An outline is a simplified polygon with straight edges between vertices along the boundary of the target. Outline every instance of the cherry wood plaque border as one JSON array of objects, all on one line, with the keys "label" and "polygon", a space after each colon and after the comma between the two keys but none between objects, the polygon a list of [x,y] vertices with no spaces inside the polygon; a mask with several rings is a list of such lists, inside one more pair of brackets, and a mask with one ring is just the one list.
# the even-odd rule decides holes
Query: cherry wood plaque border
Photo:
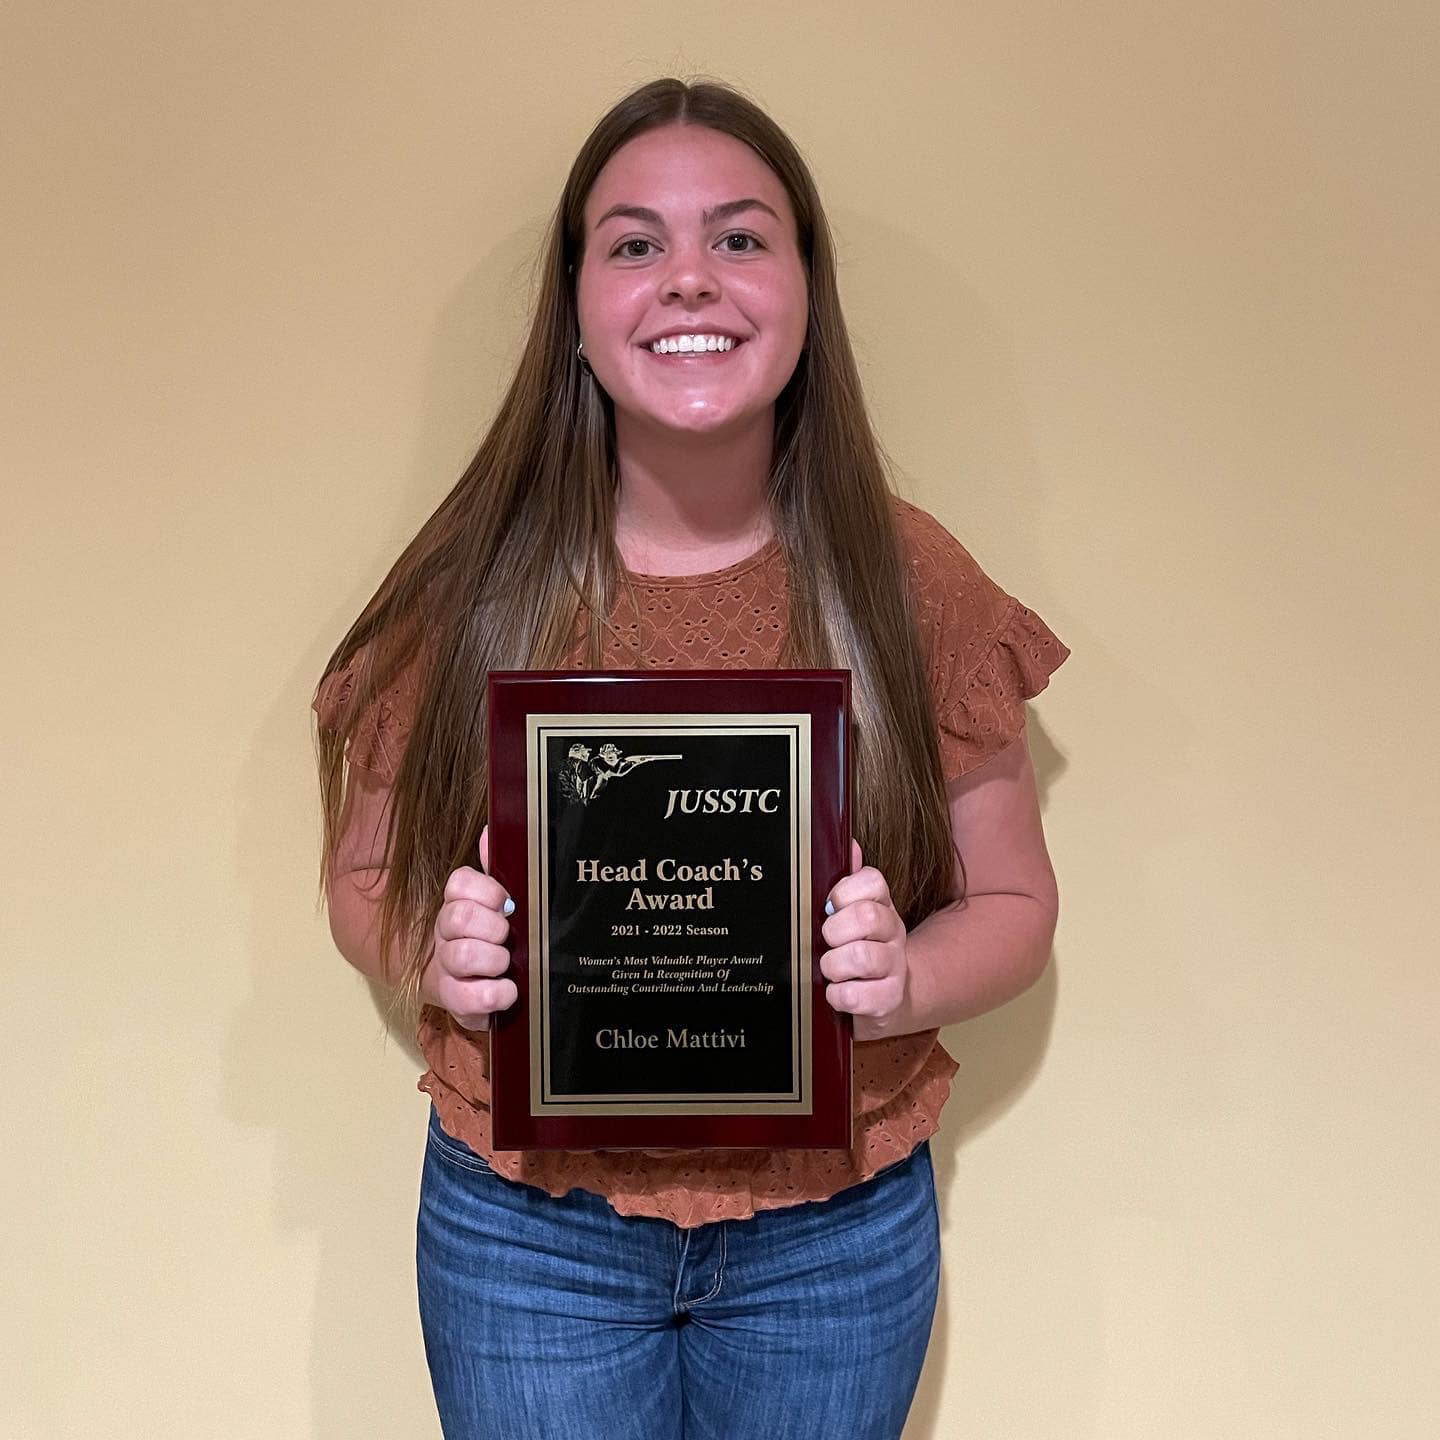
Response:
[{"label": "cherry wood plaque border", "polygon": [[[851,816],[850,675],[845,671],[799,670],[696,671],[674,672],[492,672],[489,685],[490,867],[512,898],[510,975],[520,992],[516,1004],[493,1020],[491,1035],[491,1105],[496,1149],[849,1148],[852,1138],[851,1021],[826,1003],[819,959],[825,947],[821,935],[827,894],[848,869]],[[536,1115],[531,1113],[531,967],[527,719],[534,714],[808,714],[810,718],[810,1044],[812,1111],[807,1114]]]}]

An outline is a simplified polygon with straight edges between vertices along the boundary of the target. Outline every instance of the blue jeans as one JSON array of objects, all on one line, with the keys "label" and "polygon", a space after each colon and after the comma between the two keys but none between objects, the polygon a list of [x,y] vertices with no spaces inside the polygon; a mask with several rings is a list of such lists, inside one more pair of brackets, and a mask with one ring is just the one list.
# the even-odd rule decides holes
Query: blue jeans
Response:
[{"label": "blue jeans", "polygon": [[496,1175],[478,1154],[443,1131],[432,1106],[417,1225],[417,1274],[423,1335],[439,1414],[447,1440],[535,1440],[602,1436],[609,1440],[775,1440],[844,1436],[848,1440],[897,1440],[916,1388],[931,1328],[938,1286],[939,1239],[933,1175],[928,1147],[834,1197],[686,1230],[652,1217],[621,1217],[598,1195],[576,1190],[561,1199]]}]

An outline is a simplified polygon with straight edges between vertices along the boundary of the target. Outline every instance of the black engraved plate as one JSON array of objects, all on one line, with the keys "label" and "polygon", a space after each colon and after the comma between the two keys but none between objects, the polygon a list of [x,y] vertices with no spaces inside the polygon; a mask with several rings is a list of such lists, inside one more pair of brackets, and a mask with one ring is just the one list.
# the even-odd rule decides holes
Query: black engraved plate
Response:
[{"label": "black engraved plate", "polygon": [[511,943],[520,1002],[496,1022],[492,1048],[494,1137],[499,1148],[849,1144],[849,1026],[825,1004],[816,962],[824,897],[842,872],[849,832],[845,804],[848,676],[827,672],[694,672],[683,676],[492,676],[492,869],[517,899]]}]

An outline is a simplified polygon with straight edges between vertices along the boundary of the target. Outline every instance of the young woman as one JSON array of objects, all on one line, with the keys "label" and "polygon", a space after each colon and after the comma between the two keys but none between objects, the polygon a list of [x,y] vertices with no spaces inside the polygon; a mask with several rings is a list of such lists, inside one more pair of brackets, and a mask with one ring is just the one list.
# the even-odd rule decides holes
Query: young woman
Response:
[{"label": "young woman", "polygon": [[[417,1020],[432,1106],[418,1227],[417,1264],[424,1342],[447,1437],[603,1434],[608,1437],[898,1436],[913,1395],[933,1319],[939,1235],[928,1146],[956,1066],[937,1042],[937,1028],[993,1008],[1027,988],[1046,965],[1058,907],[1024,732],[1024,706],[1068,653],[1040,619],[998,588],[935,520],[891,496],[843,323],[829,230],[808,168],[781,129],[727,86],[660,80],[633,92],[602,118],[575,159],[547,240],[534,325],[512,384],[473,463],[401,556],[332,657],[316,695],[326,839],[323,878],[335,943],[354,967],[392,986],[396,1012]],[[487,872],[486,675],[497,668],[761,668],[793,665],[848,668],[855,712],[854,870],[833,888],[822,963],[828,1004],[854,1018],[855,1142],[849,1151],[499,1152],[489,1141],[488,1022],[518,998],[506,973],[509,897]]]}]

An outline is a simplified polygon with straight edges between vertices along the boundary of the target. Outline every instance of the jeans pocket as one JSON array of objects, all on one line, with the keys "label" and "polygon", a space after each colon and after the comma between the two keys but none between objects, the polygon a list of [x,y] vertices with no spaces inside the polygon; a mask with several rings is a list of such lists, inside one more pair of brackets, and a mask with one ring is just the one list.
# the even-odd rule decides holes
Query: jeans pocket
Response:
[{"label": "jeans pocket", "polygon": [[472,1172],[493,1175],[495,1171],[484,1158],[465,1143],[448,1134],[441,1126],[437,1113],[432,1109],[426,1143],[435,1150],[436,1156],[449,1164]]}]

